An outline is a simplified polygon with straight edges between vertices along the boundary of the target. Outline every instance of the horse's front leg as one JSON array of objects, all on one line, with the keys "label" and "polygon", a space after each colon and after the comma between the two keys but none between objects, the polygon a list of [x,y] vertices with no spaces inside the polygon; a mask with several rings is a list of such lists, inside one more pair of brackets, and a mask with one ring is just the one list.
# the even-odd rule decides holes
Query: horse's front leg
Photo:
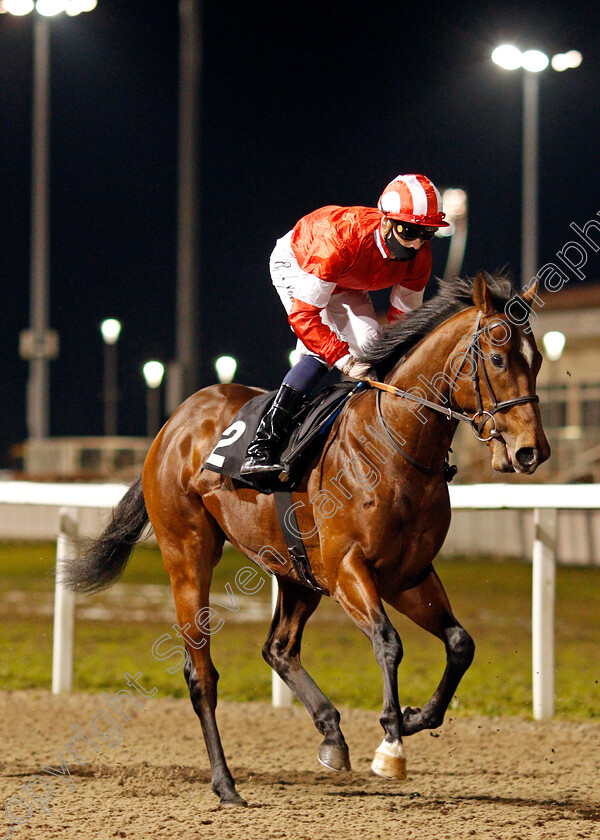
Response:
[{"label": "horse's front leg", "polygon": [[374,654],[383,674],[383,708],[380,720],[385,733],[384,739],[376,751],[371,767],[376,774],[388,778],[406,779],[406,759],[401,737],[402,717],[398,697],[397,672],[403,653],[400,637],[387,616],[378,594],[371,574],[359,552],[353,549],[340,564],[335,585],[332,594],[352,620],[367,636],[372,643]]},{"label": "horse's front leg", "polygon": [[433,695],[422,708],[404,708],[401,734],[408,735],[426,729],[436,728],[442,724],[445,713],[462,677],[470,665],[474,655],[475,645],[469,634],[459,623],[453,614],[443,586],[435,571],[430,574],[420,585],[401,593],[393,599],[386,599],[393,606],[417,624],[443,641],[446,651],[446,667],[440,683]]}]

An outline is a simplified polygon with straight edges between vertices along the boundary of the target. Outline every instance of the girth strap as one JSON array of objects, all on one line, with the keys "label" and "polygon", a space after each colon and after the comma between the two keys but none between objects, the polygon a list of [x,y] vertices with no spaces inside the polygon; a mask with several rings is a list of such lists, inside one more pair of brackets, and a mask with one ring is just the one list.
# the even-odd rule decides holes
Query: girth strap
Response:
[{"label": "girth strap", "polygon": [[311,589],[327,594],[319,585],[313,575],[303,541],[299,534],[298,524],[291,493],[286,491],[277,491],[273,493],[279,525],[287,547],[291,562],[303,585]]}]

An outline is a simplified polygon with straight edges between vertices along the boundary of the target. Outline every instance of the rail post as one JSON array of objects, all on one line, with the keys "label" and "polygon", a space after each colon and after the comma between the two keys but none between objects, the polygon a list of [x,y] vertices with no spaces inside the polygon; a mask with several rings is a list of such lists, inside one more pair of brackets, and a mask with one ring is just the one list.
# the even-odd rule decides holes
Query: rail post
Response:
[{"label": "rail post", "polygon": [[552,718],[554,714],[554,626],[556,559],[557,510],[548,508],[535,508],[534,513],[534,538],[532,564],[532,661],[533,711],[534,719],[539,720]]},{"label": "rail post", "polygon": [[57,538],[55,592],[53,646],[52,679],[52,694],[71,691],[73,672],[73,649],[75,606],[75,593],[65,588],[60,579],[59,569],[61,562],[73,557],[76,551],[76,541],[78,534],[79,512],[77,508],[64,508],[59,509],[59,532]]}]

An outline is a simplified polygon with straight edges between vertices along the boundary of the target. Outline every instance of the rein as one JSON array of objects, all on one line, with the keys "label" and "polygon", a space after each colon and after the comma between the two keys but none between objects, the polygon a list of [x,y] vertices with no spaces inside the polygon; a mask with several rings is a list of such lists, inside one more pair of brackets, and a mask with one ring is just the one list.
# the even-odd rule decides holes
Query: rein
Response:
[{"label": "rein", "polygon": [[[524,395],[506,400],[498,401],[492,387],[483,359],[480,340],[481,335],[486,328],[480,328],[482,313],[479,310],[471,339],[458,368],[455,372],[450,389],[450,401],[452,400],[460,373],[468,358],[471,365],[471,377],[477,401],[477,411],[471,416],[461,409],[455,410],[450,405],[446,408],[428,399],[388,384],[369,379],[365,380],[371,387],[378,389],[377,398],[377,411],[379,420],[394,448],[411,464],[429,476],[438,472],[420,463],[401,448],[389,431],[382,415],[380,401],[381,391],[409,400],[443,415],[449,420],[455,420],[468,423],[477,439],[482,442],[487,442],[500,435],[496,426],[495,414],[500,410],[528,402],[539,402],[539,396],[535,394]],[[480,359],[482,373],[486,388],[493,403],[488,409],[484,409],[479,380]],[[483,437],[482,433],[486,424],[490,419],[493,423],[493,428],[488,437]]]}]

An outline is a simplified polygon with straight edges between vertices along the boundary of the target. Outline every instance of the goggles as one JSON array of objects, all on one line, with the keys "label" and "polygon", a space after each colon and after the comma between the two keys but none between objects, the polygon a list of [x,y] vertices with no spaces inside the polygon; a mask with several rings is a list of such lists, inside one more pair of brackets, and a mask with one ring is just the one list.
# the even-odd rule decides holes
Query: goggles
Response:
[{"label": "goggles", "polygon": [[424,241],[428,241],[432,239],[437,229],[436,227],[428,227],[411,224],[401,221],[394,221],[393,224],[397,235],[402,239],[409,241],[420,239]]}]

